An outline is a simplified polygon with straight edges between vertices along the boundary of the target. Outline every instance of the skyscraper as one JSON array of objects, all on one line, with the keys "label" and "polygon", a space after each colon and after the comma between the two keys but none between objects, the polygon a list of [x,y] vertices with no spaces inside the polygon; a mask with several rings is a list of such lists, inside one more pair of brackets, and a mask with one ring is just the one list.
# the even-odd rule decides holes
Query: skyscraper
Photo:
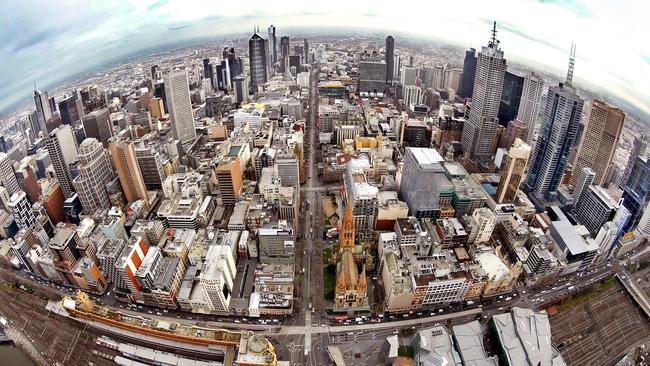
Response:
[{"label": "skyscraper", "polygon": [[83,128],[85,132],[86,138],[94,138],[102,143],[105,148],[107,148],[109,139],[114,136],[114,132],[111,119],[110,121],[110,112],[108,108],[102,108],[89,113],[82,118]]},{"label": "skyscraper", "polygon": [[163,163],[161,156],[157,148],[151,147],[143,147],[145,146],[135,148],[135,154],[142,177],[147,190],[158,190],[162,189],[162,185],[165,178]]},{"label": "skyscraper", "polygon": [[13,167],[13,164],[9,155],[3,152],[0,152],[0,183],[6,188],[9,195],[10,196],[16,193],[20,190],[19,184]]},{"label": "skyscraper", "polygon": [[36,113],[38,121],[38,126],[39,130],[33,133],[38,136],[38,132],[41,131],[45,134],[47,134],[46,123],[48,119],[52,116],[52,110],[50,106],[49,96],[47,92],[42,92],[35,88],[34,94],[34,98],[36,109]]},{"label": "skyscraper", "polygon": [[574,201],[573,207],[577,207],[583,194],[589,186],[593,184],[595,173],[590,167],[585,167],[575,173],[575,175],[577,178],[576,184],[574,184],[574,189],[572,197]]},{"label": "skyscraper", "polygon": [[164,82],[165,94],[169,111],[172,134],[174,138],[179,140],[184,144],[194,141],[196,138],[191,100],[190,99],[188,74],[186,70],[176,70],[165,75]]},{"label": "skyscraper", "polygon": [[533,139],[536,122],[539,114],[540,103],[543,90],[543,80],[536,74],[531,72],[525,76],[522,90],[517,119],[522,122],[527,126],[528,136],[526,142],[531,143]]},{"label": "skyscraper", "polygon": [[50,159],[54,168],[54,175],[59,183],[66,198],[69,198],[73,193],[72,179],[69,166],[76,160],[78,155],[76,141],[72,133],[71,125],[62,125],[51,132],[47,141],[47,148]]},{"label": "skyscraper", "polygon": [[470,49],[466,51],[461,78],[460,89],[459,87],[458,95],[462,98],[468,98],[472,96],[473,92],[477,61],[476,51],[474,48],[470,48]]},{"label": "skyscraper", "polygon": [[303,63],[305,64],[309,64],[310,63],[309,58],[309,44],[306,38],[304,40],[304,59]]},{"label": "skyscraper", "polygon": [[83,114],[83,108],[80,99],[74,94],[70,96],[65,96],[58,104],[62,124],[71,124],[80,120]]},{"label": "skyscraper", "polygon": [[266,51],[264,45],[264,39],[256,33],[249,39],[249,55],[250,77],[250,88],[252,93],[257,92],[258,86],[266,82],[267,78]]},{"label": "skyscraper", "polygon": [[631,169],[629,177],[625,186],[623,186],[623,192],[622,196],[623,202],[623,206],[628,209],[631,215],[629,222],[625,228],[627,229],[635,227],[639,222],[643,214],[643,208],[647,206],[650,201],[650,160],[644,157],[637,156]]},{"label": "skyscraper", "polygon": [[572,50],[566,82],[549,88],[548,94],[543,113],[543,120],[532,156],[526,184],[527,191],[532,192],[539,198],[544,198],[548,200],[554,200],[557,195],[557,189],[564,174],[570,151],[575,141],[577,129],[581,116],[584,103],[583,99],[578,96],[571,84],[575,57],[574,48]]},{"label": "skyscraper", "polygon": [[203,78],[209,79],[212,80],[212,66],[209,58],[204,58],[203,61]]},{"label": "skyscraper", "polygon": [[116,170],[125,196],[129,203],[141,199],[147,201],[147,191],[136,158],[134,150],[133,142],[121,139],[114,139],[110,144],[110,149],[114,164]]},{"label": "skyscraper", "polygon": [[277,53],[277,46],[276,31],[276,27],[272,25],[270,25],[268,29],[270,54],[271,63],[274,64],[276,63],[278,58]]},{"label": "skyscraper", "polygon": [[499,124],[503,126],[507,126],[508,122],[514,120],[517,116],[520,104],[524,82],[524,77],[520,76],[506,70],[504,78],[503,87],[498,113]]},{"label": "skyscraper", "polygon": [[10,209],[16,223],[20,229],[33,228],[36,222],[36,218],[34,212],[25,192],[23,191],[19,191],[13,194],[12,194],[8,202],[9,209]]},{"label": "skyscraper", "polygon": [[78,195],[85,213],[92,214],[96,211],[110,208],[111,204],[106,190],[106,186],[110,181],[114,179],[114,173],[107,152],[101,143],[94,138],[87,138],[80,144],[78,157],[79,163],[77,168],[78,174],[73,181],[73,185]]},{"label": "skyscraper", "polygon": [[469,118],[464,125],[462,137],[462,145],[465,155],[474,158],[489,158],[492,154],[492,147],[498,122],[497,118],[504,80],[506,65],[503,52],[499,47],[499,42],[496,38],[496,23],[495,21],[491,39],[488,46],[484,46],[478,56]]},{"label": "skyscraper", "polygon": [[[614,155],[623,126],[625,118],[625,114],[619,109],[612,107],[601,101],[594,99],[589,107],[588,118],[588,122],[578,152],[574,166],[574,170],[578,170],[584,167],[589,167],[593,169],[596,175],[593,184],[599,185],[603,185],[607,176],[607,173]],[[575,182],[574,178],[571,182]]]},{"label": "skyscraper", "polygon": [[516,138],[513,145],[509,150],[506,159],[505,165],[501,172],[501,177],[497,191],[496,198],[497,203],[512,203],[523,178],[531,151],[531,147],[519,138]]},{"label": "skyscraper", "polygon": [[646,134],[641,134],[640,136],[636,136],[633,142],[625,169],[622,175],[618,186],[622,189],[627,183],[629,179],[631,172],[632,168],[634,165],[637,156],[644,156],[648,145],[647,138]]},{"label": "skyscraper", "polygon": [[285,56],[289,55],[290,49],[290,38],[287,36],[282,36],[280,40],[280,53],[283,59],[284,59]]},{"label": "skyscraper", "polygon": [[394,64],[394,37],[390,35],[386,37],[385,60],[387,66],[386,71],[386,83],[391,85],[393,80]]},{"label": "skyscraper", "polygon": [[601,186],[595,185],[591,185],[584,193],[576,210],[576,217],[577,221],[585,226],[588,230],[592,237],[596,237],[601,227],[607,222],[613,219],[618,205]]}]

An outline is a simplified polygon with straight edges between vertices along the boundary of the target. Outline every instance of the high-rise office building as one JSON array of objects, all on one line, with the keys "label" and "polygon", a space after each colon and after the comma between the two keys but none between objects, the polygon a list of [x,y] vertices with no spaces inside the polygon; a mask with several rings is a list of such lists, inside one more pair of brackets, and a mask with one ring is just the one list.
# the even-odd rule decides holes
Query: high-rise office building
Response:
[{"label": "high-rise office building", "polygon": [[76,141],[72,133],[71,125],[61,125],[50,133],[46,143],[48,152],[54,171],[54,175],[59,183],[66,198],[69,198],[73,193],[72,178],[70,172],[70,166],[78,157]]},{"label": "high-rise office building", "polygon": [[575,173],[576,178],[576,184],[574,184],[574,189],[572,197],[573,199],[573,207],[577,207],[582,197],[583,193],[585,193],[588,187],[592,185],[595,177],[595,173],[590,167],[585,167]]},{"label": "high-rise office building", "polygon": [[8,202],[8,206],[10,210],[19,229],[33,228],[36,222],[36,217],[29,201],[25,192],[19,191],[13,194],[12,194]]},{"label": "high-rise office building", "polygon": [[437,218],[440,210],[440,193],[448,189],[451,190],[453,186],[446,176],[444,166],[444,160],[436,149],[407,147],[405,154],[400,187],[400,192],[409,208],[409,215],[420,217],[430,217]]},{"label": "high-rise office building", "polygon": [[75,94],[69,96],[65,96],[64,99],[59,102],[58,105],[62,124],[72,124],[80,120],[83,115],[83,107],[81,101]]},{"label": "high-rise office building", "polygon": [[499,106],[498,115],[499,124],[503,126],[507,126],[508,122],[514,120],[517,116],[520,105],[524,83],[524,77],[520,76],[508,71],[505,72],[505,73],[501,98]]},{"label": "high-rise office building", "polygon": [[470,49],[466,51],[461,78],[460,87],[458,91],[458,95],[462,98],[468,98],[472,97],[473,92],[477,61],[476,51],[474,48],[470,48]]},{"label": "high-rise office building", "polygon": [[592,237],[596,237],[601,227],[607,222],[613,219],[619,205],[608,194],[602,187],[595,185],[591,185],[584,193],[579,204],[576,208],[576,217],[577,221],[586,227],[590,233]]},{"label": "high-rise office building", "polygon": [[86,138],[94,138],[102,143],[105,148],[107,148],[109,139],[114,136],[114,131],[112,123],[110,119],[110,112],[108,108],[103,108],[92,111],[82,118],[83,127],[85,132]]},{"label": "high-rise office building", "polygon": [[146,147],[138,147],[134,149],[139,168],[146,188],[148,190],[153,191],[162,189],[162,184],[165,179],[165,175],[162,158],[158,150],[153,147]]},{"label": "high-rise office building", "polygon": [[418,69],[413,67],[405,66],[403,66],[401,71],[400,78],[400,83],[404,86],[412,85],[416,85],[417,79],[417,75]]},{"label": "high-rise office building", "polygon": [[357,236],[360,240],[369,240],[373,236],[378,215],[378,196],[379,192],[376,186],[370,184],[365,173],[371,169],[367,159],[353,159],[348,162],[346,170],[344,174],[344,186],[348,204],[352,206]]},{"label": "high-rise office building", "polygon": [[110,144],[110,149],[114,164],[116,170],[125,196],[129,203],[139,199],[147,200],[147,192],[135,154],[134,149],[134,143],[130,141],[121,139],[114,139]]},{"label": "high-rise office building", "polygon": [[184,144],[194,141],[196,137],[192,107],[189,90],[189,83],[187,70],[177,70],[166,74],[164,80],[165,93],[169,110],[170,120],[172,133],[174,138],[179,140]]},{"label": "high-rise office building", "polygon": [[[574,170],[579,170],[585,167],[589,167],[593,169],[595,173],[594,185],[604,185],[623,127],[625,115],[621,110],[610,106],[603,102],[594,99],[588,108],[588,120],[578,152],[574,166]],[[571,182],[577,182],[574,178]]]},{"label": "high-rise office building", "polygon": [[403,103],[406,108],[409,108],[410,105],[417,105],[422,103],[424,94],[423,90],[419,86],[413,85],[403,86],[402,94],[403,96]]},{"label": "high-rise office building", "polygon": [[642,134],[639,136],[635,136],[625,168],[620,180],[619,185],[621,189],[626,185],[628,181],[633,167],[638,156],[644,156],[646,152],[648,143],[646,134]]},{"label": "high-rise office building", "polygon": [[571,84],[575,57],[573,48],[566,82],[549,88],[543,113],[543,120],[529,166],[526,190],[533,193],[539,198],[544,198],[548,200],[554,200],[557,195],[557,191],[568,161],[570,153],[575,141],[584,103],[583,99],[579,97]]},{"label": "high-rise office building", "polygon": [[393,81],[394,65],[394,37],[390,35],[386,37],[385,56],[385,62],[387,66],[386,71],[386,83],[391,85]]},{"label": "high-rise office building", "polygon": [[527,128],[527,142],[531,143],[533,139],[536,124],[539,113],[540,105],[543,89],[543,80],[535,73],[531,72],[525,76],[517,115],[517,119],[525,124]]},{"label": "high-rise office building", "polygon": [[3,152],[0,152],[0,183],[6,188],[8,193],[10,196],[16,193],[20,190],[19,184],[14,170],[12,161],[9,155]]},{"label": "high-rise office building", "polygon": [[32,203],[38,203],[41,192],[41,188],[38,182],[38,179],[31,165],[27,164],[16,171],[16,178],[21,190],[25,191],[28,197]]},{"label": "high-rise office building", "polygon": [[359,78],[358,93],[383,93],[386,85],[385,79],[386,73],[386,64],[382,62],[362,61],[359,64]]},{"label": "high-rise office building", "polygon": [[249,39],[249,56],[250,78],[250,87],[253,94],[257,91],[259,86],[267,81],[266,51],[263,38],[256,33]]},{"label": "high-rise office building", "polygon": [[48,135],[47,134],[46,122],[49,120],[53,113],[50,104],[48,93],[36,89],[34,92],[34,98],[36,109],[36,113],[38,124],[31,127],[38,127],[38,130],[34,130],[34,134],[37,135],[39,131],[42,131],[44,135]]},{"label": "high-rise office building", "polygon": [[512,203],[523,178],[530,155],[531,151],[531,147],[519,138],[516,138],[513,145],[509,150],[506,159],[505,165],[501,172],[500,182],[497,190],[496,199],[497,203]]},{"label": "high-rise office building", "polygon": [[640,219],[643,214],[643,208],[647,206],[650,201],[650,160],[644,157],[637,156],[633,166],[632,166],[629,177],[625,186],[623,186],[623,192],[622,197],[623,201],[623,205],[630,213],[630,219],[625,227],[627,229],[635,227],[639,223]]},{"label": "high-rise office building", "polygon": [[64,208],[65,197],[59,183],[55,180],[50,180],[46,186],[45,185],[42,191],[42,202],[47,214],[54,225],[58,223],[66,220]]},{"label": "high-rise office building", "polygon": [[483,47],[478,57],[469,119],[464,123],[462,138],[462,145],[465,155],[472,158],[489,158],[492,154],[492,147],[498,122],[497,118],[503,86],[506,67],[506,62],[503,51],[499,47],[499,42],[496,38],[496,23],[495,21],[492,38],[488,45]]},{"label": "high-rise office building", "polygon": [[289,55],[290,49],[290,38],[287,36],[282,36],[280,40],[280,55],[281,55],[283,59],[288,55]]},{"label": "high-rise office building", "polygon": [[73,179],[73,185],[78,195],[85,213],[92,214],[99,210],[108,209],[111,205],[106,189],[106,185],[114,178],[114,173],[109,158],[108,154],[101,143],[93,138],[86,138],[79,147],[78,156],[77,176]]},{"label": "high-rise office building", "polygon": [[499,140],[499,146],[507,149],[511,147],[514,143],[516,138],[521,138],[524,142],[527,141],[528,135],[528,129],[525,123],[517,119],[515,119],[508,122],[505,133]]},{"label": "high-rise office building", "polygon": [[276,27],[272,25],[271,24],[268,28],[268,33],[269,51],[270,55],[268,55],[272,65],[274,65],[278,60],[277,44],[276,31]]},{"label": "high-rise office building", "polygon": [[209,58],[204,58],[203,61],[203,78],[207,79],[212,80],[213,69]]},{"label": "high-rise office building", "polygon": [[219,186],[219,190],[223,204],[226,205],[234,205],[237,201],[242,189],[243,183],[241,164],[238,156],[233,157],[229,156],[221,160],[213,169],[214,175]]}]

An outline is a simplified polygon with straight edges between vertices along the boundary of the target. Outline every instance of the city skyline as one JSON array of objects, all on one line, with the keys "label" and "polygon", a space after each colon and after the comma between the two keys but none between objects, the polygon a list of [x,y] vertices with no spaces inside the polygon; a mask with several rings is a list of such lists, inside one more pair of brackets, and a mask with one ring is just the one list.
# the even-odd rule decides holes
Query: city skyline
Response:
[{"label": "city skyline", "polygon": [[[0,114],[5,112],[30,97],[34,83],[45,89],[77,75],[149,50],[174,46],[240,32],[250,32],[255,25],[275,24],[281,36],[289,30],[308,26],[312,29],[327,26],[334,31],[339,27],[407,33],[438,39],[462,47],[478,47],[487,41],[486,28],[496,19],[500,39],[511,60],[533,66],[541,66],[561,76],[571,42],[578,43],[576,81],[579,86],[594,87],[623,100],[639,114],[650,116],[650,106],[643,101],[650,99],[650,74],[639,72],[650,65],[650,50],[642,38],[650,32],[642,17],[643,11],[633,11],[638,5],[630,3],[626,6],[598,3],[586,5],[575,1],[512,1],[497,5],[474,2],[462,12],[453,11],[458,5],[439,2],[431,5],[442,18],[431,19],[425,12],[409,12],[412,7],[404,6],[384,12],[376,6],[369,12],[367,4],[345,4],[345,14],[335,12],[336,4],[310,5],[308,11],[295,6],[250,2],[245,5],[223,4],[211,10],[200,1],[190,2],[162,1],[124,2],[90,5],[75,1],[35,6],[9,1],[0,6],[2,23],[8,25],[0,35],[4,47],[0,49],[0,57],[5,70],[0,87]],[[616,52],[603,52],[603,47],[618,45]],[[549,19],[553,19],[552,24],[566,24],[565,28],[550,26]],[[40,60],[44,53],[49,55],[47,65]],[[55,25],[42,19],[58,19]],[[436,25],[434,32],[429,25],[432,20]],[[199,5],[202,11],[194,11]]]}]

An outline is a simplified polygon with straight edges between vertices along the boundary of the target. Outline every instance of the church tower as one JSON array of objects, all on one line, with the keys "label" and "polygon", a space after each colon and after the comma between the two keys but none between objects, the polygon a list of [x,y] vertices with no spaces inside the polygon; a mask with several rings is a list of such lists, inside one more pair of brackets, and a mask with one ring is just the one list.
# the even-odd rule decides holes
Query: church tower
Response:
[{"label": "church tower", "polygon": [[353,206],[352,202],[350,198],[348,198],[346,206],[344,215],[340,226],[339,235],[339,253],[346,249],[353,250],[355,245],[355,222],[353,212],[352,210]]}]

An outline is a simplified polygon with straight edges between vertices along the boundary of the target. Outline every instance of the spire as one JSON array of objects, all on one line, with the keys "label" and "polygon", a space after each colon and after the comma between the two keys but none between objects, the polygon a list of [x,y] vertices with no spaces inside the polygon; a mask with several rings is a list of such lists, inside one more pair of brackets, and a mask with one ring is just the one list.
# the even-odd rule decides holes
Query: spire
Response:
[{"label": "spire", "polygon": [[496,21],[494,21],[493,24],[493,28],[491,32],[492,34],[491,39],[488,44],[488,46],[492,48],[497,49],[500,42],[497,38]]},{"label": "spire", "polygon": [[354,217],[352,209],[353,204],[349,194],[347,202],[344,215],[341,221],[339,232],[339,250],[348,249],[353,249],[355,244],[355,224]]},{"label": "spire", "polygon": [[575,63],[576,44],[572,43],[571,47],[569,63],[566,79],[566,85],[571,86],[572,86],[572,81]]}]

